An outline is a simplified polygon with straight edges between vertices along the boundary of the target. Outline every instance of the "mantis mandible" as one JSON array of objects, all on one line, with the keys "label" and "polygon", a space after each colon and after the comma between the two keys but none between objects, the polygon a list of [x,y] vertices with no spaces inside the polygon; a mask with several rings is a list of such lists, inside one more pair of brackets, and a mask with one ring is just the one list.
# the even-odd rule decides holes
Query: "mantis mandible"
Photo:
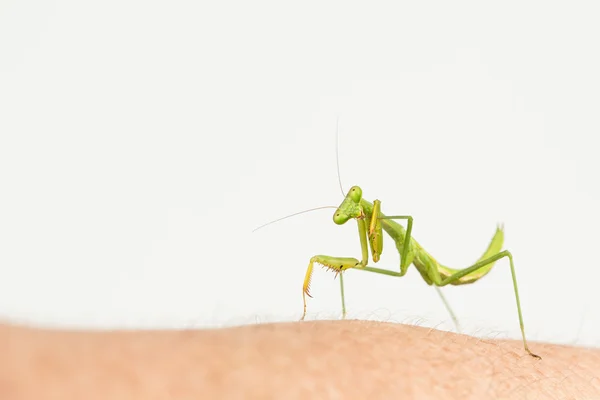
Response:
[{"label": "mantis mandible", "polygon": [[[437,288],[449,285],[461,285],[474,283],[490,272],[495,263],[502,258],[508,258],[510,267],[524,349],[531,356],[540,359],[542,358],[530,351],[526,339],[515,270],[512,254],[507,250],[502,251],[504,236],[503,227],[499,225],[487,249],[475,264],[463,269],[453,269],[442,265],[432,256],[411,236],[413,217],[409,215],[384,215],[381,211],[381,201],[377,200],[370,202],[363,198],[362,188],[353,185],[347,193],[344,199],[333,215],[334,224],[342,225],[354,218],[357,223],[361,249],[361,260],[349,257],[336,257],[325,255],[315,255],[310,259],[302,289],[304,308],[302,320],[306,317],[306,296],[312,297],[310,293],[310,286],[314,263],[320,264],[340,276],[340,283],[343,318],[346,314],[343,278],[344,270],[355,269],[397,277],[405,276],[410,265],[414,265],[426,283]],[[369,258],[369,249],[374,263],[379,262],[383,249],[383,230],[393,240],[400,255],[400,272],[368,266]],[[455,317],[440,291],[438,292],[456,323]],[[406,229],[394,220],[406,220]]]}]

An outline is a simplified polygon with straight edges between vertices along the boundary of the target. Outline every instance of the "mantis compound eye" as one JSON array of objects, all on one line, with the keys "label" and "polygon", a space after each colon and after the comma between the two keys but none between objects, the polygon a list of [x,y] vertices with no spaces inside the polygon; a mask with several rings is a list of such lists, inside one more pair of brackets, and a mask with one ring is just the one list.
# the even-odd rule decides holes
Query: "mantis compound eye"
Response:
[{"label": "mantis compound eye", "polygon": [[334,223],[338,225],[341,225],[347,222],[349,219],[348,215],[338,210],[337,210],[334,215],[333,218]]},{"label": "mantis compound eye", "polygon": [[352,201],[359,203],[362,197],[362,189],[358,186],[353,186],[350,190],[348,194]]}]

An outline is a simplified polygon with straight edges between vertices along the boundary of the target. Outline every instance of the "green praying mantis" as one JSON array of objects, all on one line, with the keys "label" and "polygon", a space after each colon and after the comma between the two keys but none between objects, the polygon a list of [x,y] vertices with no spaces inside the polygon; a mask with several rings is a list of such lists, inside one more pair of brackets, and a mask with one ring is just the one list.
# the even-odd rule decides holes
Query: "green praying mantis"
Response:
[{"label": "green praying mantis", "polygon": [[[306,296],[312,297],[310,293],[310,287],[314,264],[319,264],[339,275],[340,282],[343,318],[346,314],[343,277],[344,270],[356,269],[396,277],[403,277],[412,263],[427,284],[436,287],[453,320],[457,323],[454,314],[438,288],[448,285],[461,285],[474,283],[490,272],[497,261],[503,258],[508,258],[510,267],[524,349],[531,356],[540,359],[542,358],[529,350],[525,332],[512,253],[507,250],[502,251],[504,236],[503,226],[499,226],[486,250],[476,263],[464,269],[453,269],[442,265],[431,255],[411,236],[413,217],[409,215],[384,215],[381,211],[381,201],[377,200],[370,202],[363,198],[362,188],[353,185],[347,193],[344,199],[332,216],[335,224],[342,225],[353,219],[357,221],[361,250],[361,260],[350,257],[336,257],[325,255],[315,255],[310,259],[303,284],[302,292],[304,305],[302,320],[306,317]],[[400,257],[400,272],[368,266],[369,258],[369,250],[374,263],[378,262],[383,251],[383,231],[385,231],[394,242]],[[395,221],[396,220],[406,220],[406,228]],[[338,162],[338,179],[339,177],[339,160]]]}]

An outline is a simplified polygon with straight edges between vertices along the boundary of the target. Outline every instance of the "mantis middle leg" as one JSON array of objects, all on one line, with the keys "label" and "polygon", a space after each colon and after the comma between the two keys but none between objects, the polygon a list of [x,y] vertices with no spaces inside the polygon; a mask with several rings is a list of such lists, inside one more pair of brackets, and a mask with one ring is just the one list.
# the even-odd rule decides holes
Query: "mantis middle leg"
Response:
[{"label": "mantis middle leg", "polygon": [[[414,259],[414,255],[410,253],[411,242],[412,238],[411,235],[413,223],[413,217],[408,215],[388,216],[383,216],[380,212],[380,202],[376,201],[372,211],[373,218],[395,220],[393,219],[403,220],[407,220],[407,226],[404,237],[402,250],[400,256],[401,261],[400,270],[400,274],[397,276],[403,276]],[[461,331],[458,320],[450,305],[439,287],[435,286],[436,292],[442,301],[456,328],[457,332]]]}]

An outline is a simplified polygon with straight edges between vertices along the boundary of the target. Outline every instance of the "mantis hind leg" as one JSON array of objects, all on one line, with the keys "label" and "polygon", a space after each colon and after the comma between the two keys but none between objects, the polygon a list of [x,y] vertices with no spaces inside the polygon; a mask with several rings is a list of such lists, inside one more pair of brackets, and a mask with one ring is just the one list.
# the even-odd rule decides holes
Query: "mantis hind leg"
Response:
[{"label": "mantis hind leg", "polygon": [[532,356],[541,360],[541,357],[533,353],[529,350],[526,338],[521,308],[517,282],[513,259],[512,255],[509,251],[505,250],[479,262],[467,268],[460,270],[453,274],[443,279],[438,276],[431,276],[434,284],[439,287],[458,282],[463,277],[474,272],[485,268],[494,263],[502,258],[506,257],[509,259],[514,291],[518,313],[520,327],[525,350]]},{"label": "mantis hind leg", "polygon": [[449,313],[458,333],[462,332],[461,331],[460,325],[457,318],[450,305],[446,299],[443,293],[439,287],[434,285],[435,288],[438,295],[444,304],[445,307],[448,313]]}]

